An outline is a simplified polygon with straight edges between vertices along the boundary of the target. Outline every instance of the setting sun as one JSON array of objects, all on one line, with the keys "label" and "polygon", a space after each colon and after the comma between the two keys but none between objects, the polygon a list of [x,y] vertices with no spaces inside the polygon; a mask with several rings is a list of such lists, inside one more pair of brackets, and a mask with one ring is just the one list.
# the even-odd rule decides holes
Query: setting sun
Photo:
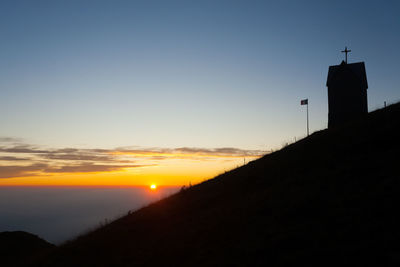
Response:
[{"label": "setting sun", "polygon": [[150,187],[151,190],[153,190],[157,189],[157,185],[155,184],[151,184]]}]

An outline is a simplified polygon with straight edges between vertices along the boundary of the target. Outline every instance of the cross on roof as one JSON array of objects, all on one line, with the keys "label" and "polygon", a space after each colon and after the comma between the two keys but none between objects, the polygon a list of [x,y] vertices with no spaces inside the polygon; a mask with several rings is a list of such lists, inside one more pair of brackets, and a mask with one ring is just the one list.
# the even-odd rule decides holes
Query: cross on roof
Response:
[{"label": "cross on roof", "polygon": [[347,65],[347,55],[350,51],[351,53],[351,50],[348,50],[347,47],[346,45],[345,50],[344,50],[340,52],[345,53],[345,62]]}]

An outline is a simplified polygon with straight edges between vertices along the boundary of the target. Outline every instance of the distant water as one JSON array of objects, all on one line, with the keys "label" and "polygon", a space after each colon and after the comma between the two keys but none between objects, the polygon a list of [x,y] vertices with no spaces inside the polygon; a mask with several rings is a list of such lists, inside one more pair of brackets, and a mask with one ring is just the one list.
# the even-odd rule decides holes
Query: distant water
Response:
[{"label": "distant water", "polygon": [[116,188],[114,187],[0,187],[0,232],[20,230],[29,232],[35,234],[48,241],[54,244],[59,244],[97,227],[106,222],[126,214],[130,211],[136,210],[148,204],[178,191],[179,187],[166,187],[157,189],[157,191],[151,191],[147,188],[139,187]]}]

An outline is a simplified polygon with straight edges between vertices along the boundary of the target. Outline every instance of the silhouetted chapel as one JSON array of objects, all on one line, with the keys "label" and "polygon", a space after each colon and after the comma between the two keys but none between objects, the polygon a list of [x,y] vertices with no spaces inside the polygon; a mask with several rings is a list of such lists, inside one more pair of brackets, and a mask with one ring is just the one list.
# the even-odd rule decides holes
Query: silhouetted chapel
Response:
[{"label": "silhouetted chapel", "polygon": [[328,118],[328,128],[338,125],[355,118],[368,113],[367,98],[367,90],[368,86],[364,62],[353,63],[349,64],[347,62],[347,53],[351,51],[346,49],[342,52],[346,53],[346,59],[339,65],[330,66],[329,69],[327,81],[328,93],[328,105],[329,109]]}]

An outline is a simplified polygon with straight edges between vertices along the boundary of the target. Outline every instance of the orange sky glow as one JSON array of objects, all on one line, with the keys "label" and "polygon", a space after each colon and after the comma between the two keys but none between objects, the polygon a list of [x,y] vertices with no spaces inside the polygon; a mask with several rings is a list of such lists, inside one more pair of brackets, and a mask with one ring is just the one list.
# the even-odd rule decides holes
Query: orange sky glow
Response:
[{"label": "orange sky glow", "polygon": [[244,150],[233,148],[206,149],[202,148],[186,148],[164,149],[160,148],[140,149],[125,148],[121,149],[74,149],[70,148],[60,149],[46,149],[25,145],[3,147],[0,151],[0,186],[148,186],[152,184],[159,186],[176,186],[196,184],[257,158],[264,154],[264,151],[252,150]]}]

